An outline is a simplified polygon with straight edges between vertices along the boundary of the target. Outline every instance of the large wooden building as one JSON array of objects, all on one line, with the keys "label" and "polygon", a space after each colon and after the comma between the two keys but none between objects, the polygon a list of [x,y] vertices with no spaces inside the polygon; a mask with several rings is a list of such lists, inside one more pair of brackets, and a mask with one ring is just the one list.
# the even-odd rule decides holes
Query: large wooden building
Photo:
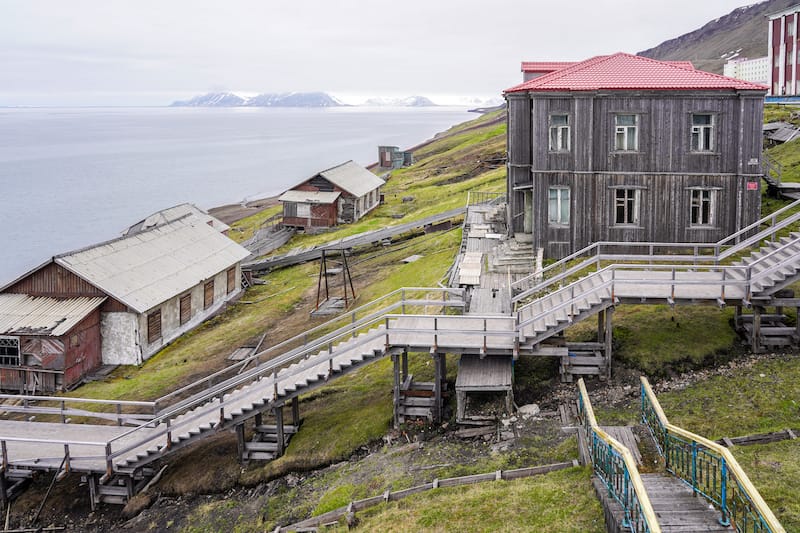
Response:
[{"label": "large wooden building", "polygon": [[84,375],[102,364],[139,364],[177,337],[198,325],[241,294],[241,261],[250,253],[199,218],[189,215],[107,242],[56,256],[0,289],[0,389],[50,391],[67,388],[78,382]]},{"label": "large wooden building", "polygon": [[560,258],[597,241],[636,242],[713,242],[754,222],[760,216],[761,132],[765,86],[696,70],[681,62],[665,62],[623,53],[599,56],[542,75],[504,91],[508,106],[508,170],[509,226],[515,234],[529,234],[535,247],[544,249],[546,258]]},{"label": "large wooden building", "polygon": [[354,223],[380,204],[380,190],[384,183],[382,179],[351,160],[337,166],[320,172],[283,193],[279,198],[283,205],[283,222],[284,226],[307,229],[331,227],[341,223]]}]

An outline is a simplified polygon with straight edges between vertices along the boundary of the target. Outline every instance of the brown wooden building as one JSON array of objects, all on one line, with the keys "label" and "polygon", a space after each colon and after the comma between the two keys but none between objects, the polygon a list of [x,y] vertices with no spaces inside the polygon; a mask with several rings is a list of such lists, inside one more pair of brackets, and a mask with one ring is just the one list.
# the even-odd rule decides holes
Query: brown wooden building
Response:
[{"label": "brown wooden building", "polygon": [[341,223],[353,223],[380,204],[380,190],[384,183],[382,179],[350,160],[335,167],[322,171],[285,192],[279,198],[283,205],[283,222],[284,226],[308,229],[318,227],[331,227]]},{"label": "brown wooden building", "polygon": [[200,324],[241,294],[241,261],[250,253],[202,220],[191,215],[120,238],[57,256],[0,289],[0,388],[25,390],[50,391],[70,387],[101,364],[139,364],[179,336]]},{"label": "brown wooden building", "polygon": [[639,242],[713,242],[755,221],[760,217],[761,131],[765,87],[689,68],[686,63],[658,61],[623,53],[599,56],[537,77],[505,91],[508,108],[508,171],[509,225],[514,233],[530,234],[535,247],[542,247],[547,258],[560,258],[597,241]]}]

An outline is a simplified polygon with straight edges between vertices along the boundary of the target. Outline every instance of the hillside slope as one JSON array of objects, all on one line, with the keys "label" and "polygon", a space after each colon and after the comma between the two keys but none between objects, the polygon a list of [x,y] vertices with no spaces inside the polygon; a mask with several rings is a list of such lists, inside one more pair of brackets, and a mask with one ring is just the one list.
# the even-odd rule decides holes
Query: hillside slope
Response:
[{"label": "hillside slope", "polygon": [[724,63],[738,51],[739,57],[757,58],[767,56],[767,25],[766,16],[797,4],[797,0],[769,0],[752,5],[738,8],[726,15],[711,21],[694,31],[664,42],[655,47],[637,53],[657,60],[691,60],[697,69],[722,74]]}]

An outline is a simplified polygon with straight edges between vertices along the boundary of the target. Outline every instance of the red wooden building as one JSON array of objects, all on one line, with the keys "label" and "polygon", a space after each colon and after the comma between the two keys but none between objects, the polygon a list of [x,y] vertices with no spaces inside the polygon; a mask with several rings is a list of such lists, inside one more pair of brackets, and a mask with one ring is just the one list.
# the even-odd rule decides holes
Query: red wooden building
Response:
[{"label": "red wooden building", "polygon": [[382,179],[352,161],[342,164],[323,171],[293,187],[278,198],[283,204],[283,224],[286,226],[306,229],[318,227],[331,227],[341,223],[353,223],[380,204],[380,190],[384,183]]}]

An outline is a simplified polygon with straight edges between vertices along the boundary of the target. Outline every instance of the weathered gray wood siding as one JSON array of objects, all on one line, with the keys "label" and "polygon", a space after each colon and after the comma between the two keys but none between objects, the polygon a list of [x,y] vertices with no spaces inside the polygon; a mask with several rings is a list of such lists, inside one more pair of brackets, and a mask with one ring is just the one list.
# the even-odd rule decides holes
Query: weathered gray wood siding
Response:
[{"label": "weathered gray wood siding", "polygon": [[531,188],[531,131],[530,126],[531,116],[530,105],[531,101],[527,94],[509,94],[507,98],[508,128],[507,138],[508,154],[507,188],[508,194],[509,210],[512,218],[509,225],[513,232],[521,232],[523,228],[522,216],[524,209],[524,204],[522,188]]},{"label": "weathered gray wood siding", "polygon": [[[596,241],[713,242],[759,219],[760,213],[760,170],[763,93],[712,92],[642,91],[605,93],[535,93],[525,95],[530,111],[529,118],[523,117],[527,103],[518,95],[509,95],[509,191],[530,189],[533,201],[533,245],[543,247],[547,257],[560,257]],[[635,227],[614,226],[614,186],[640,189],[639,221]],[[692,187],[713,188],[716,196],[713,226],[708,227],[690,227],[690,191]],[[614,117],[616,113],[638,114],[638,150],[633,152],[614,151]],[[570,187],[570,223],[568,227],[551,227],[548,223],[548,188],[556,185]],[[714,114],[714,151],[706,153],[691,152],[692,113]],[[556,113],[569,115],[571,147],[568,152],[550,153],[548,144],[549,116]],[[521,195],[510,195],[513,230],[518,233],[523,228]]]}]

